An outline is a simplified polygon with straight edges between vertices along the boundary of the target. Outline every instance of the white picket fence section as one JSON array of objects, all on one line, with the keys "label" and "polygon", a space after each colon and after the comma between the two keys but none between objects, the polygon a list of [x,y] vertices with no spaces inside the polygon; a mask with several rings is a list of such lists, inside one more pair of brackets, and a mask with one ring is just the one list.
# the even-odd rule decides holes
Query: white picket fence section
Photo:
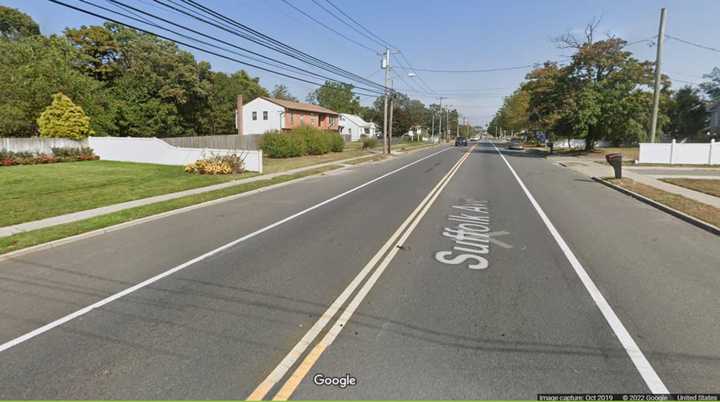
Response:
[{"label": "white picket fence section", "polygon": [[71,139],[59,138],[37,137],[29,137],[25,138],[19,137],[0,137],[0,150],[15,152],[26,152],[52,154],[52,148],[76,148],[87,147],[88,145],[87,141],[76,141]]},{"label": "white picket fence section", "polygon": [[720,146],[713,140],[709,143],[678,143],[673,139],[671,143],[640,143],[639,161],[641,163],[680,164],[706,164],[713,165],[720,164]]},{"label": "white picket fence section", "polygon": [[262,150],[242,150],[176,147],[157,138],[121,137],[88,137],[89,145],[99,157],[103,160],[150,163],[169,165],[185,165],[212,156],[238,154],[245,162],[245,169],[251,171],[262,173],[263,168],[262,159]]}]

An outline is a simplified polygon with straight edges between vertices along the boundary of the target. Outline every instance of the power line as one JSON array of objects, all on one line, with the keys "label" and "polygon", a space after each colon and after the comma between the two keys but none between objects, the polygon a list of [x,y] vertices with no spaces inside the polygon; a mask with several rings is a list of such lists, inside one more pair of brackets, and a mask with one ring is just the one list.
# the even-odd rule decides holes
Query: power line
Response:
[{"label": "power line", "polygon": [[416,71],[420,71],[434,73],[482,73],[502,71],[518,70],[523,69],[533,68],[537,64],[531,64],[527,65],[519,66],[498,68],[478,69],[456,70],[451,70],[423,68],[416,68],[412,70]]},{"label": "power line", "polygon": [[[231,43],[221,40],[197,31],[190,28],[186,28],[173,22],[120,2],[115,0],[105,0],[115,5],[126,9],[130,12],[135,11],[172,25],[227,45],[245,52],[251,54],[270,60],[275,63],[269,62],[253,57],[238,53],[229,49],[209,43],[204,41],[167,28],[142,18],[139,19],[104,7],[90,2],[86,0],[78,0],[78,1],[115,14],[120,15],[131,20],[138,21],[174,34],[183,38],[230,53],[242,57],[287,71],[291,71],[298,74],[335,81],[332,78],[303,69],[281,61],[235,45]],[[369,90],[371,89],[359,88]]]},{"label": "power line", "polygon": [[[160,38],[167,40],[186,47],[219,57],[258,69],[264,71],[285,77],[317,86],[323,86],[324,84],[315,82],[273,70],[237,59],[214,51],[209,50],[159,34],[103,15],[68,4],[58,0],[47,0],[53,3],[108,21]],[[372,95],[362,94],[368,96]]]},{"label": "power line", "polygon": [[[314,4],[339,21],[364,37],[375,43],[380,45],[382,48],[386,45],[381,42],[366,34],[358,29],[352,24],[347,23],[347,21],[343,19],[333,12],[324,6],[316,0],[311,0]],[[328,3],[331,5],[333,3]]]},{"label": "power line", "polygon": [[669,35],[666,34],[665,37],[669,39],[670,39],[702,49],[720,53],[720,49],[718,49],[707,46],[693,42],[673,36]]},{"label": "power line", "polygon": [[373,53],[377,53],[377,50],[371,48],[349,37],[317,19],[289,2],[290,1],[284,0],[280,0],[284,3],[295,10],[316,23],[328,30],[343,38],[352,43]]},{"label": "power line", "polygon": [[355,24],[361,28],[366,32],[373,37],[377,39],[376,43],[378,43],[382,46],[386,47],[395,48],[386,41],[371,31],[369,29],[346,13],[332,2],[329,0],[325,0],[327,3]]},{"label": "power line", "polygon": [[[191,6],[212,17],[218,18],[237,28],[233,29],[228,29],[208,21],[194,13],[190,13],[179,10],[159,0],[152,0],[156,2],[190,17],[214,26],[232,34],[238,36],[275,51],[305,63],[325,70],[344,77],[353,81],[360,82],[385,90],[384,86],[353,73],[301,51],[287,44],[251,28],[219,13],[207,7],[192,0],[181,0],[182,2]],[[234,30],[239,28],[243,33]],[[173,0],[169,0],[171,3],[176,4]]]},{"label": "power line", "polygon": [[[404,61],[407,65],[404,69],[408,71],[413,71],[412,65],[403,52],[373,32],[339,7],[329,0],[325,0],[330,6],[336,10],[352,23],[349,23],[341,18],[331,11],[324,7],[316,0],[312,0],[315,4],[341,22],[360,34],[383,47],[396,49],[402,58],[397,61],[402,66]],[[425,82],[421,76],[415,74],[419,82],[418,87],[409,84],[400,78],[404,82],[410,87],[414,88],[419,88],[421,92],[425,91],[430,96],[436,95],[431,87]],[[358,26],[368,34],[366,34],[355,27]]]}]

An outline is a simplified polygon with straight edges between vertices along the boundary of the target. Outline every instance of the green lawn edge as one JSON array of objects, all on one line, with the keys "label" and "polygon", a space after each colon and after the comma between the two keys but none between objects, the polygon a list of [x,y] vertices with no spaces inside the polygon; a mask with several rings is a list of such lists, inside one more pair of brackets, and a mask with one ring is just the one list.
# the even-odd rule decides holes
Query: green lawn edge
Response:
[{"label": "green lawn edge", "polygon": [[255,181],[221,189],[133,208],[65,224],[57,225],[0,238],[0,255],[45,243],[85,233],[142,218],[214,200],[305,177],[320,174],[327,171],[343,167],[338,165],[331,165],[292,174],[276,176],[269,179]]}]

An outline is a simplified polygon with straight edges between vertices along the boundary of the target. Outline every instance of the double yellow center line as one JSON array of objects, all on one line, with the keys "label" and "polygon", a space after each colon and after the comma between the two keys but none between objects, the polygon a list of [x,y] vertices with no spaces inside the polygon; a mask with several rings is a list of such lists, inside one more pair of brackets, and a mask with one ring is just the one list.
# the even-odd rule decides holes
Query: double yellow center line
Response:
[{"label": "double yellow center line", "polygon": [[400,248],[411,234],[443,190],[473,150],[474,145],[464,154],[418,205],[331,305],[305,335],[265,379],[256,388],[246,399],[251,400],[261,400],[265,398],[274,386],[280,382],[305,352],[312,345],[332,319],[341,309],[367,276],[373,273],[343,310],[325,335],[311,350],[283,384],[279,391],[273,396],[273,400],[283,401],[289,399],[303,379],[312,368],[323,353],[337,337],[395,256]]}]

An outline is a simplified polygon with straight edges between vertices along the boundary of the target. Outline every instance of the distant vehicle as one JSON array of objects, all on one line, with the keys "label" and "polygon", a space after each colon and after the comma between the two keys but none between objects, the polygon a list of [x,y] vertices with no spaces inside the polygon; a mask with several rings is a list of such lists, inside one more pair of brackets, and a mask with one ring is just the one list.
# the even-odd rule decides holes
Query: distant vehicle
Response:
[{"label": "distant vehicle", "polygon": [[467,139],[464,137],[456,137],[455,142],[455,146],[467,146],[468,144]]},{"label": "distant vehicle", "polygon": [[508,145],[508,149],[515,150],[522,150],[524,149],[523,142],[521,139],[514,138],[512,139],[511,139]]},{"label": "distant vehicle", "polygon": [[471,138],[471,141],[480,141],[480,136],[475,136]]}]

